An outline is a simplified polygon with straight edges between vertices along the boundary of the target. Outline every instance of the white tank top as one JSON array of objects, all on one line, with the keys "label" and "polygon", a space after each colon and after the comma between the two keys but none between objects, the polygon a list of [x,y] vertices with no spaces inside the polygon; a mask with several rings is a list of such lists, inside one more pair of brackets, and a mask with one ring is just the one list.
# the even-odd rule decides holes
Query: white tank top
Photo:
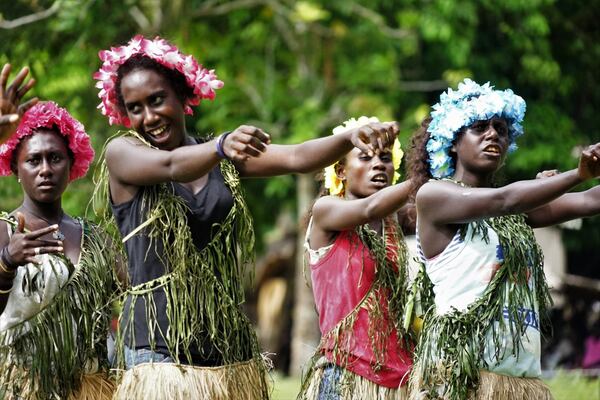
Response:
[{"label": "white tank top", "polygon": [[[445,249],[438,255],[430,259],[425,258],[421,248],[418,232],[417,237],[418,253],[426,268],[427,275],[432,283],[435,296],[436,313],[441,316],[454,309],[462,311],[481,297],[495,273],[504,261],[503,253],[496,232],[488,226],[488,242],[484,241],[481,234],[473,234],[473,224],[469,224],[464,240],[458,231]],[[501,350],[496,360],[491,330],[487,335],[487,342],[484,352],[484,361],[488,371],[501,374],[520,377],[539,377],[541,373],[540,355],[541,353],[538,308],[538,304],[528,305],[521,305],[525,318],[526,328],[517,357],[513,355],[513,342],[509,331],[499,329],[497,333],[504,334],[501,338]],[[505,307],[504,315],[505,323],[508,323],[508,313]],[[530,278],[529,286],[533,285]],[[496,321],[496,327],[500,322]]]}]

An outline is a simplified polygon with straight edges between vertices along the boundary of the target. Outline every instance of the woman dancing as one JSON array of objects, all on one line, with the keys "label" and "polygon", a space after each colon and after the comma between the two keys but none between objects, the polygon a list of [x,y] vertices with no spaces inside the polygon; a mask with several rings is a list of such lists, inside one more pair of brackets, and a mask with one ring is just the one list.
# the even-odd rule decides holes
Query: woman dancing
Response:
[{"label": "woman dancing", "polygon": [[251,219],[239,185],[239,176],[269,176],[287,173],[312,171],[331,163],[356,145],[370,152],[386,145],[390,124],[380,124],[334,137],[314,140],[293,146],[270,145],[269,136],[256,127],[241,126],[212,140],[197,139],[188,134],[184,117],[203,99],[212,99],[223,84],[212,70],[206,70],[190,55],[182,54],[175,46],[160,38],[149,40],[137,35],[127,45],[100,52],[103,64],[96,76],[102,101],[100,108],[111,122],[133,128],[113,139],[106,146],[104,165],[98,176],[98,199],[108,199],[128,256],[131,287],[126,293],[117,343],[117,353],[121,365],[128,369],[117,391],[116,398],[175,399],[200,398],[225,399],[263,399],[268,397],[265,369],[252,325],[240,308],[244,300],[243,280],[247,266],[252,264],[254,239]]},{"label": "woman dancing", "polygon": [[[326,168],[324,173],[325,195],[315,202],[305,244],[309,258],[312,285],[322,336],[321,342],[308,370],[299,399],[331,400],[344,399],[407,399],[406,385],[410,368],[412,347],[408,332],[400,322],[406,303],[407,252],[396,214],[408,198],[410,182],[395,184],[400,175],[396,171],[403,155],[397,138],[393,145],[372,155],[355,148],[337,163]],[[334,129],[334,134],[378,122],[376,118],[361,117],[357,120],[352,119]]]},{"label": "woman dancing", "polygon": [[423,329],[417,349],[412,384],[414,397],[461,399],[548,399],[552,396],[540,378],[540,330],[550,299],[543,269],[543,257],[531,227],[542,227],[600,212],[600,187],[577,193],[564,194],[580,183],[600,174],[600,144],[590,146],[582,152],[577,169],[542,179],[516,182],[502,187],[493,187],[493,175],[503,164],[508,153],[515,148],[515,141],[524,132],[521,125],[525,111],[525,101],[510,90],[494,90],[489,84],[481,85],[467,79],[455,91],[448,89],[414,138],[408,173],[416,189],[417,235],[426,274],[421,276],[424,288],[430,288],[432,304],[424,318]]}]

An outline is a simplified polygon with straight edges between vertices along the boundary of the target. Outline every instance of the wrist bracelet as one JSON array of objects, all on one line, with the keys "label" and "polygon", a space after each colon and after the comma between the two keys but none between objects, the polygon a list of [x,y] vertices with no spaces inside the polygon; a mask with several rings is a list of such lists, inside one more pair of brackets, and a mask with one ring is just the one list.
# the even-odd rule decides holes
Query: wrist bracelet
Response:
[{"label": "wrist bracelet", "polygon": [[13,286],[11,285],[10,289],[5,290],[1,289],[0,290],[0,295],[3,294],[8,294],[13,290]]},{"label": "wrist bracelet", "polygon": [[0,271],[9,277],[14,278],[16,275],[16,270],[12,270],[6,267],[5,263],[0,259]]},{"label": "wrist bracelet", "polygon": [[227,136],[232,132],[230,131],[229,131],[222,134],[217,138],[216,147],[216,151],[218,156],[222,159],[229,159],[229,158],[225,153],[223,147],[224,141]]},{"label": "wrist bracelet", "polygon": [[4,247],[0,252],[0,271],[1,271],[14,277],[16,274],[16,270],[18,266],[14,268],[11,268],[12,263],[9,261],[9,257],[7,253],[7,247]]}]

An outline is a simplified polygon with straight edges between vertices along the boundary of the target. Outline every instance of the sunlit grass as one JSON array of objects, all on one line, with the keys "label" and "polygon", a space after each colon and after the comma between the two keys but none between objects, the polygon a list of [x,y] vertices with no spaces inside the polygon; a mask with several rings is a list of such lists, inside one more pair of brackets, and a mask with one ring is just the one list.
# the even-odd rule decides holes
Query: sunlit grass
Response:
[{"label": "sunlit grass", "polygon": [[[550,388],[555,400],[600,400],[600,379],[596,378],[588,378],[577,373],[561,372],[553,378],[546,381]],[[300,386],[300,378],[286,377],[276,374],[273,375],[274,381],[274,385],[271,400],[295,400]]]}]

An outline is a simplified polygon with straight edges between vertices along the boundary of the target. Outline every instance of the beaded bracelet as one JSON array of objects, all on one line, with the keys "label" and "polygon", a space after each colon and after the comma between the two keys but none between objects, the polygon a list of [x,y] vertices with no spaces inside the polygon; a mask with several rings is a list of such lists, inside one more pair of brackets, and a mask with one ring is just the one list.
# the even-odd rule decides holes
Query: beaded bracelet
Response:
[{"label": "beaded bracelet", "polygon": [[13,277],[16,275],[16,268],[9,268],[7,264],[9,264],[6,259],[7,257],[6,253],[7,249],[5,246],[0,252],[0,271],[4,272],[6,274]]},{"label": "beaded bracelet", "polygon": [[16,274],[16,270],[12,270],[6,267],[6,266],[3,260],[0,257],[0,271],[1,271],[5,274],[14,278],[14,277]]},{"label": "beaded bracelet", "polygon": [[220,135],[217,139],[216,145],[216,149],[218,156],[222,159],[229,159],[229,158],[225,153],[223,147],[224,142],[226,137],[231,133],[231,130]]}]

